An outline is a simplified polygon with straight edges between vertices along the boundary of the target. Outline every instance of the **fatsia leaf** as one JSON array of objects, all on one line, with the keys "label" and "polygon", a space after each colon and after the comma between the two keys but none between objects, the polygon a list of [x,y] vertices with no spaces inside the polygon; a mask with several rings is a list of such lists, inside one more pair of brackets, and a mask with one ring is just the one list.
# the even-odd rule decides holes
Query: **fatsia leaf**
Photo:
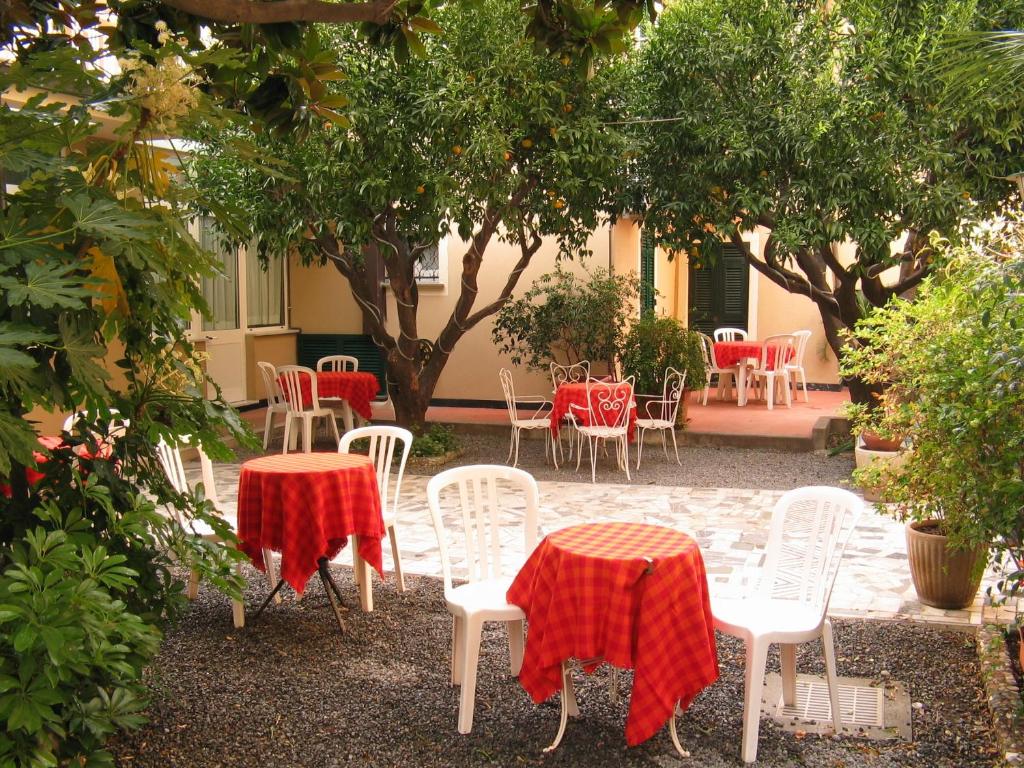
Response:
[{"label": "fatsia leaf", "polygon": [[133,238],[145,236],[150,228],[150,223],[146,218],[125,209],[114,201],[103,199],[95,200],[85,193],[77,193],[63,197],[61,202],[74,217],[77,228],[83,232],[98,237],[121,238]]},{"label": "fatsia leaf", "polygon": [[4,411],[0,411],[0,476],[7,476],[10,472],[12,458],[23,465],[28,466],[34,463],[33,451],[38,447],[37,437],[29,422]]},{"label": "fatsia leaf", "polygon": [[68,277],[75,269],[75,265],[30,262],[25,264],[25,282],[10,276],[0,277],[0,288],[8,292],[8,303],[12,305],[21,304],[31,304],[47,309],[57,306],[65,308],[81,308],[83,300],[91,296],[91,291],[84,286],[80,277]]},{"label": "fatsia leaf", "polygon": [[109,378],[109,374],[99,363],[106,352],[102,346],[94,342],[89,332],[80,328],[68,317],[62,316],[59,321],[63,351],[72,369],[75,380],[78,385],[94,394],[101,394],[105,381]]},{"label": "fatsia leaf", "polygon": [[0,345],[9,346],[24,346],[49,342],[54,340],[54,335],[38,328],[29,325],[0,322]]}]

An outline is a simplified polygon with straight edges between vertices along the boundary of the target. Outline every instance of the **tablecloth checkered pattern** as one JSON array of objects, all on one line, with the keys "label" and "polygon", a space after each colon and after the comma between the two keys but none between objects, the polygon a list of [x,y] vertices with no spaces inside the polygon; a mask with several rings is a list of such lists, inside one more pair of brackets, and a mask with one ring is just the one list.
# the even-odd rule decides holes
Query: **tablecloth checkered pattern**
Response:
[{"label": "tablecloth checkered pattern", "polygon": [[261,549],[266,548],[281,552],[280,576],[301,594],[308,579],[317,570],[319,557],[334,558],[345,545],[350,535],[359,535],[359,555],[383,576],[381,540],[385,533],[375,472],[372,462],[366,456],[332,453],[312,453],[267,456],[245,462],[241,467],[237,508],[239,548],[250,557],[257,568],[265,569]]},{"label": "tablecloth checkered pattern", "polygon": [[634,523],[595,523],[566,528],[545,538],[524,565],[506,594],[509,602],[522,607],[528,618],[528,635],[519,682],[538,704],[561,689],[560,665],[568,658],[602,660],[621,668],[635,669],[626,732],[627,744],[636,745],[651,737],[669,720],[677,700],[685,710],[696,694],[719,677],[713,623],[703,561],[697,544],[686,534],[664,527]]},{"label": "tablecloth checkered pattern", "polygon": [[[762,346],[761,342],[753,341],[723,341],[714,343],[714,349],[715,359],[719,367],[724,368],[732,367],[749,358],[760,359]],[[775,357],[778,350],[778,346],[769,346],[768,351],[768,360],[769,366],[774,366]],[[788,356],[792,355],[791,349]]]},{"label": "tablecloth checkered pattern", "polygon": [[[550,426],[553,436],[557,437],[562,420],[570,412],[581,423],[586,423],[587,413],[584,409],[587,403],[587,385],[583,382],[561,383],[556,390],[550,420]],[[627,440],[634,441],[636,416],[635,400],[631,398],[630,402],[634,405],[630,409],[628,420]],[[611,387],[626,386],[623,384],[591,383],[591,396],[594,397],[594,391],[600,387]],[[580,407],[570,409],[571,403]],[[607,421],[614,421],[611,417]]]},{"label": "tablecloth checkered pattern", "polygon": [[[316,373],[317,380],[318,398],[344,398],[354,411],[367,420],[372,419],[371,402],[376,396],[379,390],[379,383],[375,375],[369,372],[349,371],[325,371]],[[311,404],[311,387],[308,376],[304,376],[299,379],[302,390],[303,406],[308,408]]]}]

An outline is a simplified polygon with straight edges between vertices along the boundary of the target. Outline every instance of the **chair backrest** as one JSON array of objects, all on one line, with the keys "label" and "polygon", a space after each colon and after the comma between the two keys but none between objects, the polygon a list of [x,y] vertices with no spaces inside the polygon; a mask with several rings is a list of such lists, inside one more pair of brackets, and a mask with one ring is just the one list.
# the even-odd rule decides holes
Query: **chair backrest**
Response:
[{"label": "chair backrest", "polygon": [[514,574],[523,561],[509,562],[509,556],[502,557],[502,532],[514,523],[524,527],[524,556],[528,557],[536,546],[539,502],[539,489],[532,475],[521,469],[500,465],[470,465],[447,470],[433,477],[427,484],[427,498],[433,524],[438,540],[446,593],[452,589],[452,562],[443,515],[448,510],[453,532],[458,528],[465,548],[464,571],[460,576],[472,582]]},{"label": "chair backrest", "polygon": [[268,362],[260,361],[257,364],[263,380],[267,398],[268,407],[285,403],[285,399],[281,391],[278,381],[278,374],[274,365]]},{"label": "chair backrest", "polygon": [[553,391],[556,391],[559,385],[563,383],[582,383],[587,381],[590,377],[590,365],[589,361],[582,361],[575,364],[564,366],[554,363],[550,363],[550,368],[553,386]]},{"label": "chair backrest", "polygon": [[686,371],[681,372],[671,367],[666,368],[664,378],[662,399],[660,403],[660,413],[656,418],[668,421],[673,424],[675,423],[686,380]]},{"label": "chair backrest", "polygon": [[[177,493],[184,494],[192,492],[187,480],[180,451],[180,445],[188,445],[190,441],[188,436],[179,436],[179,444],[171,445],[161,438],[156,447],[158,459],[173,488]],[[201,466],[201,481],[203,485],[204,498],[212,502],[215,508],[219,507],[219,503],[214,476],[212,463],[200,446],[196,446]],[[183,523],[179,511],[175,508],[171,508],[179,523]]]},{"label": "chair backrest", "polygon": [[773,510],[766,550],[766,558],[758,589],[761,598],[799,601],[825,612],[845,545],[863,509],[863,502],[849,491],[828,486],[810,486],[789,491],[780,498]]},{"label": "chair backrest", "polygon": [[502,367],[499,371],[499,378],[511,420],[514,421],[518,418],[515,397],[512,374],[510,370]]},{"label": "chair backrest", "polygon": [[[612,383],[601,382],[594,379],[587,379],[587,399],[586,408],[588,412],[586,424],[590,426],[604,426],[625,430],[629,423],[629,417],[633,402],[633,394],[634,376],[628,376],[622,382]],[[572,407],[578,409],[578,405]]]},{"label": "chair backrest", "polygon": [[353,372],[358,371],[359,361],[356,357],[345,355],[333,355],[323,357],[318,360],[316,369],[318,372],[327,371],[341,372],[348,371]]},{"label": "chair backrest", "polygon": [[288,407],[289,412],[301,412],[308,409],[303,408],[302,385],[303,379],[308,377],[311,407],[318,410],[319,404],[316,375],[314,371],[307,367],[295,365],[286,365],[278,368],[278,381],[281,385],[283,395]]},{"label": "chair backrest", "polygon": [[812,334],[811,330],[798,330],[790,334],[796,338],[796,350],[793,357],[789,360],[788,365],[791,367],[798,368],[803,366],[803,362],[804,356],[808,342]]},{"label": "chair backrest", "polygon": [[[341,437],[338,449],[339,453],[349,453],[352,442],[361,439],[369,439],[368,454],[375,466],[382,511],[388,514],[390,498],[390,513],[397,518],[401,486],[407,461],[413,441],[413,434],[404,428],[393,426],[368,426],[350,430]],[[394,467],[395,473],[394,491],[391,495],[391,474]],[[393,466],[397,457],[397,467]],[[396,458],[396,447],[399,453]]]},{"label": "chair backrest", "polygon": [[713,330],[714,341],[743,341],[747,339],[747,332],[743,329],[727,327],[723,327]]},{"label": "chair backrest", "polygon": [[797,344],[796,337],[792,334],[774,334],[766,337],[762,342],[759,362],[758,366],[760,370],[781,371],[794,360]]}]

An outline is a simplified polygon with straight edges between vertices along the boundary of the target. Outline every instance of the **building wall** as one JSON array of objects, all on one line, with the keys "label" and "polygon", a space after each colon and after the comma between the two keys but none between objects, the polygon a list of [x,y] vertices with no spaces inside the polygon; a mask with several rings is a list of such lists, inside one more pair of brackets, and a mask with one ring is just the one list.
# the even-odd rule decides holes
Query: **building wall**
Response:
[{"label": "building wall", "polygon": [[254,401],[267,399],[267,393],[257,361],[269,362],[275,366],[295,364],[297,359],[297,331],[293,331],[272,333],[248,333],[245,338],[246,380],[246,398]]}]

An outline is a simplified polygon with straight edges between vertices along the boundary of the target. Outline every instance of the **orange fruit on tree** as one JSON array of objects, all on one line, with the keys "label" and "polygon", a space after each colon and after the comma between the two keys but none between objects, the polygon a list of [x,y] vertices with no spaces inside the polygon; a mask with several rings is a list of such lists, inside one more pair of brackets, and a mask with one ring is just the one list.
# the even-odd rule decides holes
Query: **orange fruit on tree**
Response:
[{"label": "orange fruit on tree", "polygon": [[455,145],[452,149],[453,154],[457,156],[461,155],[463,151],[463,149],[461,145]]},{"label": "orange fruit on tree", "polygon": [[563,199],[559,198],[553,202],[553,206],[557,209],[563,209],[566,204]]},{"label": "orange fruit on tree", "polygon": [[416,188],[416,192],[419,194],[423,194],[425,191],[425,186],[423,185],[418,185]]},{"label": "orange fruit on tree", "polygon": [[507,162],[511,160],[512,156],[511,152],[507,151],[506,150],[503,154],[503,160]]},{"label": "orange fruit on tree", "polygon": [[521,146],[527,149],[531,148],[533,146],[533,142],[531,138],[526,138],[521,141]]},{"label": "orange fruit on tree", "polygon": [[572,104],[571,103],[567,103],[562,106],[562,108],[563,112],[567,113],[567,114],[572,112],[574,108]]}]

